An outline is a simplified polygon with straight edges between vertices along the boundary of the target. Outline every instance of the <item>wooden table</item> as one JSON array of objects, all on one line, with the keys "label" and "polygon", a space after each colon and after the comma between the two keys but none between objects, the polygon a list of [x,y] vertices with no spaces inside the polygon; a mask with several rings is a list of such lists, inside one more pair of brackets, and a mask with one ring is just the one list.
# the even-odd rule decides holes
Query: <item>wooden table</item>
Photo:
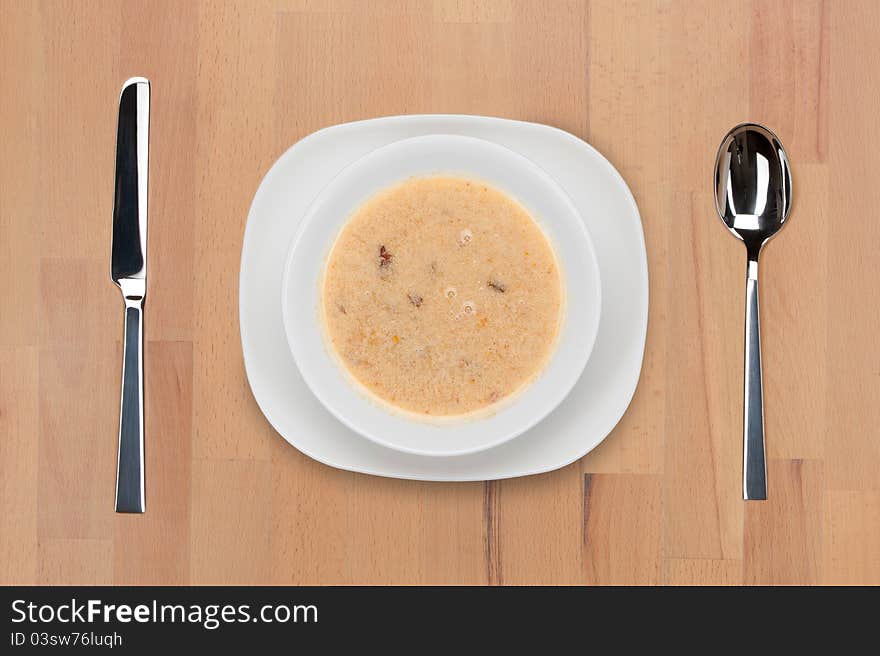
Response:
[{"label": "wooden table", "polygon": [[[478,1],[42,2],[0,0],[0,313],[0,581],[30,583],[880,583],[880,259],[878,4],[870,1]],[[605,154],[628,180],[641,210],[649,256],[651,309],[645,361],[637,394],[621,423],[594,453],[554,473],[502,482],[442,484],[389,480],[330,469],[303,456],[274,433],[258,409],[245,380],[237,319],[238,264],[247,209],[260,179],[285,148],[321,126],[382,115],[431,112],[486,114],[549,123],[581,136]],[[143,517],[113,514],[122,305],[108,275],[117,92],[123,79],[145,75],[153,82],[149,296],[147,313],[148,511]],[[796,196],[791,223],[762,259],[763,340],[770,500],[744,503],[740,496],[744,251],[715,218],[710,179],[717,145],[728,128],[742,120],[764,121],[779,133],[792,159]]]}]

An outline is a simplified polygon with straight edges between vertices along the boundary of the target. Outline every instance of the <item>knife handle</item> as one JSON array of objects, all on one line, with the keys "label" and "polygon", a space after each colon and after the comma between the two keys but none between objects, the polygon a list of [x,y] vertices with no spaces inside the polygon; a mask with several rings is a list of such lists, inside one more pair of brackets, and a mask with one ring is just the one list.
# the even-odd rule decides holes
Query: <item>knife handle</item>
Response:
[{"label": "knife handle", "polygon": [[143,368],[143,299],[131,300],[126,298],[125,313],[124,346],[120,419],[115,510],[119,513],[143,513],[145,509],[144,459]]}]

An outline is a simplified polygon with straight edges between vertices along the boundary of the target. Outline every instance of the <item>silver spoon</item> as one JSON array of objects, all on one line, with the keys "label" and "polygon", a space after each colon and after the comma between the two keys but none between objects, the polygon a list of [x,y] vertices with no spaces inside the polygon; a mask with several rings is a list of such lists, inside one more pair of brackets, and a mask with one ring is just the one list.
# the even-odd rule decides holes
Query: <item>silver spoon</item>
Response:
[{"label": "silver spoon", "polygon": [[714,180],[717,211],[729,231],[745,243],[747,254],[745,341],[743,479],[743,499],[767,499],[766,469],[764,439],[763,405],[758,296],[758,258],[763,247],[784,225],[791,209],[792,185],[788,159],[781,143],[773,132],[761,125],[746,123],[735,127],[723,138],[717,155]]}]

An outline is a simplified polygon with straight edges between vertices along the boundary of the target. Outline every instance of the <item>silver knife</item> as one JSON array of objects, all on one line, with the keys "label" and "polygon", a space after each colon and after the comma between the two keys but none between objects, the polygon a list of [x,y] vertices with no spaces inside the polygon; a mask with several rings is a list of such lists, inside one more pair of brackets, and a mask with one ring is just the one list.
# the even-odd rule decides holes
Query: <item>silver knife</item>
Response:
[{"label": "silver knife", "polygon": [[124,345],[115,508],[118,513],[143,513],[145,508],[144,444],[143,331],[143,313],[146,290],[147,255],[148,154],[149,132],[150,84],[146,78],[131,78],[123,84],[119,102],[111,264],[111,277],[121,290],[125,306]]}]

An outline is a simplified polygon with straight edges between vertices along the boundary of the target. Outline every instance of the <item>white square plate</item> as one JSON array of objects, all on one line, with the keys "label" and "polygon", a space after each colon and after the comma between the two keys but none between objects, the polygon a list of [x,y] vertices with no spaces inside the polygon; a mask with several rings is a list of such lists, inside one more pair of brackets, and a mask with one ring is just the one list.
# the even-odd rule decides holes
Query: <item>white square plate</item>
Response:
[{"label": "white square plate", "polygon": [[[623,416],[639,379],[647,327],[648,297],[647,259],[639,213],[629,188],[611,164],[588,144],[568,133],[549,126],[487,117],[450,115],[423,115],[382,118],[333,126],[307,136],[282,155],[263,179],[252,203],[245,232],[240,273],[240,324],[246,372],[256,401],[274,428],[293,446],[322,463],[342,469],[397,478],[454,481],[499,479],[551,471],[575,461],[597,446]],[[570,394],[550,416],[511,442],[476,454],[438,458],[407,454],[387,449],[361,437],[336,420],[313,396],[300,376],[286,343],[280,303],[283,267],[290,242],[307,207],[325,185],[346,165],[378,147],[404,138],[435,133],[456,134],[491,140],[519,152],[546,170],[570,196],[583,217],[595,246],[602,280],[602,309],[598,335],[588,366]]]}]

